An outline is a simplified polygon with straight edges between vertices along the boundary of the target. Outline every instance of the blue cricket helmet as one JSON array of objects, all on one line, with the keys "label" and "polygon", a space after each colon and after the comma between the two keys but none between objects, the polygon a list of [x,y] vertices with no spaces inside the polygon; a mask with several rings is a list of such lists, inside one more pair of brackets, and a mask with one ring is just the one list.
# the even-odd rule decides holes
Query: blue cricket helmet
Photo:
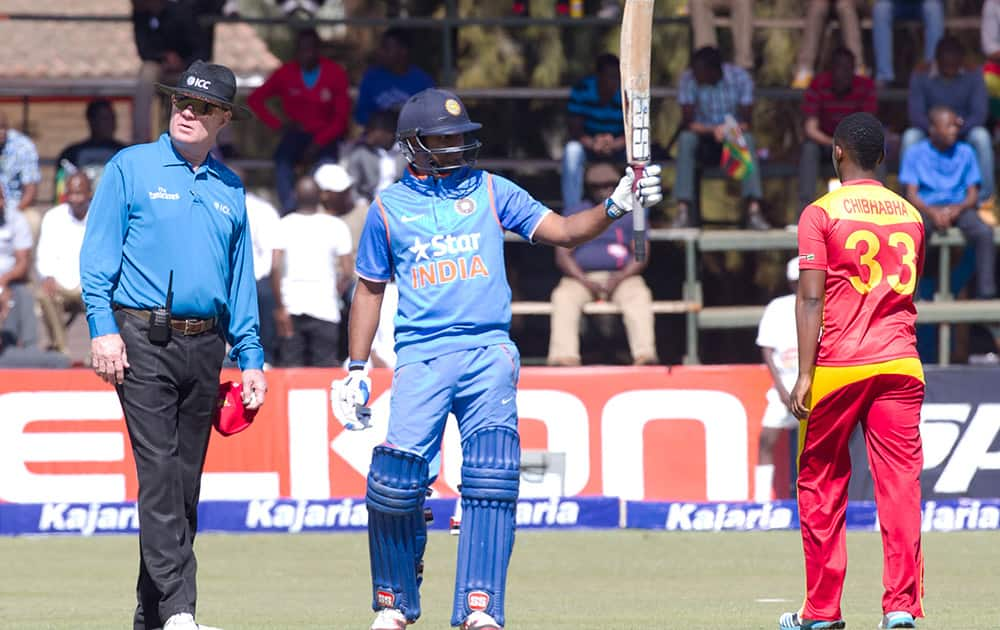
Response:
[{"label": "blue cricket helmet", "polygon": [[[482,125],[471,120],[464,105],[456,95],[446,90],[429,88],[410,97],[400,111],[397,124],[397,140],[403,154],[414,169],[422,173],[439,174],[474,165],[481,143],[477,140],[450,147],[432,149],[426,146],[421,137],[432,135],[450,135],[467,134],[481,129]],[[455,164],[442,164],[435,158],[462,153],[463,159]],[[419,156],[426,156],[422,161]]]}]

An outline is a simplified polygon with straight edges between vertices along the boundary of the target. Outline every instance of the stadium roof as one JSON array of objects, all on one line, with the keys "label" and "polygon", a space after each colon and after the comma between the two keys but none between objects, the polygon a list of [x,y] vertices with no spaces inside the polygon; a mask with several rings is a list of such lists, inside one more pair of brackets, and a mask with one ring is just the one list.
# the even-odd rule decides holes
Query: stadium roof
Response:
[{"label": "stadium roof", "polygon": [[[88,82],[107,80],[135,79],[140,63],[134,41],[131,21],[111,21],[0,20],[0,64],[0,81],[14,81],[20,84],[65,84],[80,80]],[[240,78],[256,82],[281,64],[250,25],[227,22],[216,26],[214,61],[230,66]],[[4,0],[4,13],[12,15],[21,14],[67,16],[76,15],[131,16],[131,2],[125,0]]]}]

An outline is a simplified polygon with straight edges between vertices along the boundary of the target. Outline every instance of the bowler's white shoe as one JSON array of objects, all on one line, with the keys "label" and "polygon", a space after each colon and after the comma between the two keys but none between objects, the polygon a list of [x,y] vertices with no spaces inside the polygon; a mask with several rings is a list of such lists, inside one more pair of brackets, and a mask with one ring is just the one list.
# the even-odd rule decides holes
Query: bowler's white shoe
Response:
[{"label": "bowler's white shoe", "polygon": [[408,623],[402,612],[396,609],[384,608],[379,611],[369,630],[404,630]]},{"label": "bowler's white shoe", "polygon": [[193,615],[189,613],[179,613],[171,616],[163,626],[163,630],[221,630],[218,628],[197,624],[194,619]]},{"label": "bowler's white shoe", "polygon": [[489,615],[483,612],[475,611],[466,618],[461,627],[461,630],[504,630],[497,621]]}]

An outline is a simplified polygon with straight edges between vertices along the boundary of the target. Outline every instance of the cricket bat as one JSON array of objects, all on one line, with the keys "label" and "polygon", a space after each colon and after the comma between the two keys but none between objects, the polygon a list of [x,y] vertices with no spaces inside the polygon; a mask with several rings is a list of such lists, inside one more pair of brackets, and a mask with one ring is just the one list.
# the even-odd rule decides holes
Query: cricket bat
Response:
[{"label": "cricket bat", "polygon": [[[635,174],[634,191],[643,175],[643,170],[650,160],[650,72],[651,36],[654,0],[625,0],[620,42],[620,68],[624,126],[625,130],[627,159]],[[646,257],[646,215],[638,200],[633,199],[634,240],[634,254],[636,262],[643,262]]]}]

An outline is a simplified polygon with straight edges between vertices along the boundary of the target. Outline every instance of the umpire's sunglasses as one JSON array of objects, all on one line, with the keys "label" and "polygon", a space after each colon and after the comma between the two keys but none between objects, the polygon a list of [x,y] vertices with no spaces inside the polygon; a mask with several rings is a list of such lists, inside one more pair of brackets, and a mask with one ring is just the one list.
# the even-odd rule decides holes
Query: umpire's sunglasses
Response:
[{"label": "umpire's sunglasses", "polygon": [[195,115],[200,116],[205,116],[210,114],[217,110],[221,110],[225,111],[224,108],[212,103],[198,99],[186,97],[172,96],[172,104],[181,112],[190,108]]}]

